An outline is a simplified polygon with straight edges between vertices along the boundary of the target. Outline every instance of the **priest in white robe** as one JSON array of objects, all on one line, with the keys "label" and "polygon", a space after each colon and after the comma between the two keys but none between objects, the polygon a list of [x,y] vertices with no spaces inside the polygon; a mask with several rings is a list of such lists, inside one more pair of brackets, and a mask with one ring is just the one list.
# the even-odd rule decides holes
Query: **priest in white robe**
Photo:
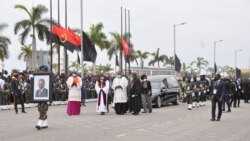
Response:
[{"label": "priest in white robe", "polygon": [[114,91],[114,96],[113,101],[115,105],[115,108],[116,114],[123,115],[124,115],[125,112],[126,114],[127,108],[127,99],[128,101],[127,91],[128,81],[124,76],[123,77],[121,72],[117,72],[117,76],[114,79],[112,84],[112,88]]},{"label": "priest in white robe", "polygon": [[97,94],[97,103],[96,112],[102,113],[100,114],[103,115],[107,112],[108,100],[108,95],[109,89],[110,87],[109,82],[102,74],[99,79],[96,83],[95,85],[95,89]]}]

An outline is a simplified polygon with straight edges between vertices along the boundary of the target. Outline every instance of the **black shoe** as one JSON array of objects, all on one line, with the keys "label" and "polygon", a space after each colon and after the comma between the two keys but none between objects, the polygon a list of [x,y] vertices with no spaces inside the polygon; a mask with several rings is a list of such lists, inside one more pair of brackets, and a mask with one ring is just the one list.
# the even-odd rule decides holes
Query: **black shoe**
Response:
[{"label": "black shoe", "polygon": [[209,120],[211,121],[215,121],[215,119],[213,118],[211,119]]},{"label": "black shoe", "polygon": [[41,127],[41,129],[49,128],[47,127],[49,126],[45,126]]},{"label": "black shoe", "polygon": [[105,115],[105,112],[101,112],[101,115]]},{"label": "black shoe", "polygon": [[22,113],[28,113],[26,111],[22,111]]},{"label": "black shoe", "polygon": [[143,113],[148,113],[146,112],[142,111],[144,112],[140,112]]},{"label": "black shoe", "polygon": [[39,129],[40,131],[41,127],[37,125],[35,128],[37,128],[38,131]]},{"label": "black shoe", "polygon": [[139,113],[134,113],[134,115],[139,115]]},{"label": "black shoe", "polygon": [[220,121],[220,117],[219,119],[218,117],[216,121]]},{"label": "black shoe", "polygon": [[18,114],[18,111],[16,109],[15,113]]},{"label": "black shoe", "polygon": [[229,112],[231,112],[231,110],[226,111]]},{"label": "black shoe", "polygon": [[149,113],[152,113],[152,111],[149,111]]}]

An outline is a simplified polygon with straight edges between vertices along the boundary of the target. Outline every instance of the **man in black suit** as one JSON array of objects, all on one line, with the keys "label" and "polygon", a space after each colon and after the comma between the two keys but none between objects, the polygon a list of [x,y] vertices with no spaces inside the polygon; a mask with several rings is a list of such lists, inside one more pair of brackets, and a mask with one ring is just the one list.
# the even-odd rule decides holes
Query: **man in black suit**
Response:
[{"label": "man in black suit", "polygon": [[45,80],[43,79],[39,79],[38,84],[39,89],[35,91],[37,92],[36,93],[35,96],[38,97],[47,97],[48,95],[48,91],[45,87],[44,89],[45,84]]},{"label": "man in black suit", "polygon": [[218,104],[218,113],[216,121],[220,121],[222,113],[222,101],[224,96],[225,90],[224,90],[225,88],[224,83],[221,79],[221,78],[220,74],[216,74],[215,79],[213,83],[213,87],[212,90],[210,94],[210,98],[212,103],[212,117],[211,121],[215,121],[215,116],[216,117],[215,113],[216,109],[216,104]]}]

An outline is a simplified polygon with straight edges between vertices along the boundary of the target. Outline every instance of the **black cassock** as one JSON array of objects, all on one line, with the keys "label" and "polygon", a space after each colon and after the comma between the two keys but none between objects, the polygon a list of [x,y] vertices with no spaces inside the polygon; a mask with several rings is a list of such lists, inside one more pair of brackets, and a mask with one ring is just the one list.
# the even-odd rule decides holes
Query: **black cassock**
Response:
[{"label": "black cassock", "polygon": [[131,84],[130,89],[131,87],[130,91],[131,103],[130,102],[131,106],[131,110],[135,113],[139,113],[141,108],[141,103],[142,105],[141,100],[141,83],[139,79],[134,80]]}]

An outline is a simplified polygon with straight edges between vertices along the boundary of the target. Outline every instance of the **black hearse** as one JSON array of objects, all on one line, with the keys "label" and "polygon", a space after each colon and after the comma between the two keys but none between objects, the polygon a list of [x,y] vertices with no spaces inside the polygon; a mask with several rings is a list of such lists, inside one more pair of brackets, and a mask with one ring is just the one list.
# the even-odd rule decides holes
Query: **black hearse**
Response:
[{"label": "black hearse", "polygon": [[155,75],[153,76],[148,76],[148,80],[151,82],[152,88],[152,103],[154,106],[158,108],[162,106],[160,105],[166,105],[170,103],[171,103],[174,105],[178,105],[178,96],[180,91],[180,87],[177,80],[175,76],[171,75]]}]

